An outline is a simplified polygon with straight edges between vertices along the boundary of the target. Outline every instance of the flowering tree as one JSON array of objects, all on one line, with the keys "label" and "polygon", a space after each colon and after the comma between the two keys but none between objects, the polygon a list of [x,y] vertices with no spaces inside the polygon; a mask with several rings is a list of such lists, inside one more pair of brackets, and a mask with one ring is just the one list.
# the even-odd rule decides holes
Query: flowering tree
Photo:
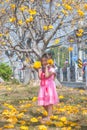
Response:
[{"label": "flowering tree", "polygon": [[[61,40],[63,36],[67,36],[74,30],[78,28],[78,21],[85,21],[87,12],[87,5],[85,0],[79,1],[81,0],[4,0],[0,0],[0,20],[1,18],[0,25],[0,50],[5,52],[12,56],[16,55],[20,58],[26,57],[30,58],[28,60],[32,62],[32,59],[39,57],[50,47],[54,47],[58,45],[63,41]],[[81,27],[75,35],[82,36],[84,31]],[[66,39],[65,40],[67,43]]]}]

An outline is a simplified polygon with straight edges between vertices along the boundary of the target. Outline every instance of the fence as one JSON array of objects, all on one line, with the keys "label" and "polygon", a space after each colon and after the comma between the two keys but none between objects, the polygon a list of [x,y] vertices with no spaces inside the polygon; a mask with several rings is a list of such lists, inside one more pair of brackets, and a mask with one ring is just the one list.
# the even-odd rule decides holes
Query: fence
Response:
[{"label": "fence", "polygon": [[[61,82],[65,82],[63,81],[70,82],[85,82],[87,87],[87,66],[85,69],[84,73],[81,71],[83,70],[75,67],[65,67],[67,68],[62,68],[58,69],[56,73],[57,73],[57,79]],[[24,69],[26,70],[15,70],[14,77],[20,81],[21,82],[25,83],[26,84],[32,79],[38,79],[38,77],[37,72],[28,68]]]}]

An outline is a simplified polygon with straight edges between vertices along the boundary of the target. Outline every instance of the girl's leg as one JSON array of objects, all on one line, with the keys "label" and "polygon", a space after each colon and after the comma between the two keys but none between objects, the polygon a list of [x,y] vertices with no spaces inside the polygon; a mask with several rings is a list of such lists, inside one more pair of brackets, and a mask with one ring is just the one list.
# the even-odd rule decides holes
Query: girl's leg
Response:
[{"label": "girl's leg", "polygon": [[48,114],[48,106],[43,106],[44,108],[47,112]]},{"label": "girl's leg", "polygon": [[53,112],[53,105],[52,104],[48,106],[48,117],[52,116]]},{"label": "girl's leg", "polygon": [[43,108],[45,108],[46,111],[47,109],[48,115],[47,117],[43,118],[43,121],[47,121],[50,120],[50,116],[52,116],[53,106],[54,105],[49,105]]}]

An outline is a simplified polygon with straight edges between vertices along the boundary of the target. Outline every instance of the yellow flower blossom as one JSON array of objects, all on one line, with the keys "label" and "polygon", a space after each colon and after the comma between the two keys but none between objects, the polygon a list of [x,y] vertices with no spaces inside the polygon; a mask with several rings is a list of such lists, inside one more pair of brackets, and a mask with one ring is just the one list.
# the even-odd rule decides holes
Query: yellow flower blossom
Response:
[{"label": "yellow flower blossom", "polygon": [[15,128],[14,127],[14,125],[12,124],[7,124],[9,125],[4,125],[4,128],[9,129]]},{"label": "yellow flower blossom", "polygon": [[74,39],[70,39],[69,42],[74,42]]},{"label": "yellow flower blossom", "polygon": [[60,130],[72,130],[72,128],[70,127],[64,127]]},{"label": "yellow flower blossom", "polygon": [[37,97],[33,97],[32,101],[35,102],[33,101],[37,101]]},{"label": "yellow flower blossom", "polygon": [[43,28],[45,32],[46,31],[48,30],[48,26],[45,25]]},{"label": "yellow flower blossom", "polygon": [[61,12],[65,15],[68,15],[68,12],[67,11],[63,9]]},{"label": "yellow flower blossom", "polygon": [[51,2],[49,1],[51,0],[46,0],[47,3]]},{"label": "yellow flower blossom", "polygon": [[22,19],[21,21],[20,19],[18,22],[19,25],[22,25],[23,23]]},{"label": "yellow flower blossom", "polygon": [[15,9],[16,5],[14,4],[12,4],[10,5],[11,9]]},{"label": "yellow flower blossom", "polygon": [[42,112],[43,115],[46,116],[48,115],[47,111]]},{"label": "yellow flower blossom", "polygon": [[8,122],[14,124],[16,124],[18,120],[17,119],[15,116],[11,116],[13,117],[9,117],[9,119],[7,119]]},{"label": "yellow flower blossom", "polygon": [[21,12],[25,11],[26,8],[27,10],[27,6],[22,6],[18,9],[20,9],[20,11],[23,11]]},{"label": "yellow flower blossom", "polygon": [[33,117],[33,118],[30,119],[31,122],[34,123],[38,122],[38,119]]},{"label": "yellow flower blossom", "polygon": [[15,22],[16,20],[16,18],[15,17],[11,17],[9,20],[11,21],[9,22]]},{"label": "yellow flower blossom", "polygon": [[28,103],[24,105],[24,108],[28,108],[32,106],[32,104]]},{"label": "yellow flower blossom", "polygon": [[60,94],[59,99],[63,99],[65,97],[61,95]]},{"label": "yellow flower blossom", "polygon": [[59,121],[61,122],[56,122],[54,123],[56,127],[63,127],[64,126],[63,122]]},{"label": "yellow flower blossom", "polygon": [[87,4],[85,4],[84,7],[85,10],[87,10]]},{"label": "yellow flower blossom", "polygon": [[24,115],[23,111],[21,114],[20,112],[17,116],[18,119],[19,117],[19,119],[23,117]]},{"label": "yellow flower blossom", "polygon": [[40,61],[36,61],[33,65],[33,68],[37,69],[41,68],[41,62]]},{"label": "yellow flower blossom", "polygon": [[58,44],[60,41],[60,39],[57,39],[53,42],[56,44]]},{"label": "yellow flower blossom", "polygon": [[0,33],[0,37],[4,36],[2,35],[4,34]]},{"label": "yellow flower blossom", "polygon": [[78,32],[83,33],[85,31],[83,29],[79,29]]},{"label": "yellow flower blossom", "polygon": [[53,29],[53,27],[54,26],[50,25],[49,24],[48,29]]},{"label": "yellow flower blossom", "polygon": [[58,116],[51,116],[50,119],[54,120],[58,120]]},{"label": "yellow flower blossom", "polygon": [[59,7],[62,5],[59,3],[57,3],[56,6]]},{"label": "yellow flower blossom", "polygon": [[1,11],[2,14],[5,14],[6,12],[5,8],[4,10],[3,8]]},{"label": "yellow flower blossom", "polygon": [[55,62],[51,59],[50,58],[47,62],[48,64],[53,65],[54,63]]},{"label": "yellow flower blossom", "polygon": [[27,123],[23,120],[21,121],[20,122],[21,125],[25,125]]},{"label": "yellow flower blossom", "polygon": [[26,23],[34,22],[32,21],[34,20],[32,16],[29,16],[31,17],[26,19]]},{"label": "yellow flower blossom", "polygon": [[3,46],[7,44],[4,42],[1,43]]},{"label": "yellow flower blossom", "polygon": [[69,47],[68,49],[69,51],[73,51],[73,47]]},{"label": "yellow flower blossom", "polygon": [[65,9],[68,10],[72,10],[72,7],[70,5],[66,4],[64,4]]},{"label": "yellow flower blossom", "polygon": [[81,15],[81,17],[85,15],[83,11],[79,9],[77,12],[79,15],[80,17]]},{"label": "yellow flower blossom", "polygon": [[36,15],[36,13],[37,13],[35,9],[30,9],[32,10],[29,10],[30,15]]},{"label": "yellow flower blossom", "polygon": [[29,0],[32,2],[34,2],[34,0]]},{"label": "yellow flower blossom", "polygon": [[44,125],[39,125],[38,128],[38,130],[47,130],[47,127]]},{"label": "yellow flower blossom", "polygon": [[61,117],[60,120],[64,122],[67,121],[66,117]]},{"label": "yellow flower blossom", "polygon": [[28,126],[22,126],[21,125],[20,130],[29,130]]}]

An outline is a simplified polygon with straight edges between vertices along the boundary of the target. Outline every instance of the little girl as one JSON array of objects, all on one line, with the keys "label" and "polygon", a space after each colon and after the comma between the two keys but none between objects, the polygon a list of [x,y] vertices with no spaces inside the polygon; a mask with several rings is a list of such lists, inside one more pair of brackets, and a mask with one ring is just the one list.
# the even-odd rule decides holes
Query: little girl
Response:
[{"label": "little girl", "polygon": [[49,115],[45,118],[42,119],[45,120],[50,120],[50,116],[52,115],[52,109],[54,104],[58,103],[59,100],[58,99],[57,91],[56,90],[56,86],[54,81],[55,75],[55,69],[51,66],[49,66],[47,61],[48,59],[47,55],[45,54],[44,54],[41,59],[42,68],[38,70],[38,74],[40,79],[40,88],[38,98],[38,105],[39,105],[44,107],[48,114]]}]

